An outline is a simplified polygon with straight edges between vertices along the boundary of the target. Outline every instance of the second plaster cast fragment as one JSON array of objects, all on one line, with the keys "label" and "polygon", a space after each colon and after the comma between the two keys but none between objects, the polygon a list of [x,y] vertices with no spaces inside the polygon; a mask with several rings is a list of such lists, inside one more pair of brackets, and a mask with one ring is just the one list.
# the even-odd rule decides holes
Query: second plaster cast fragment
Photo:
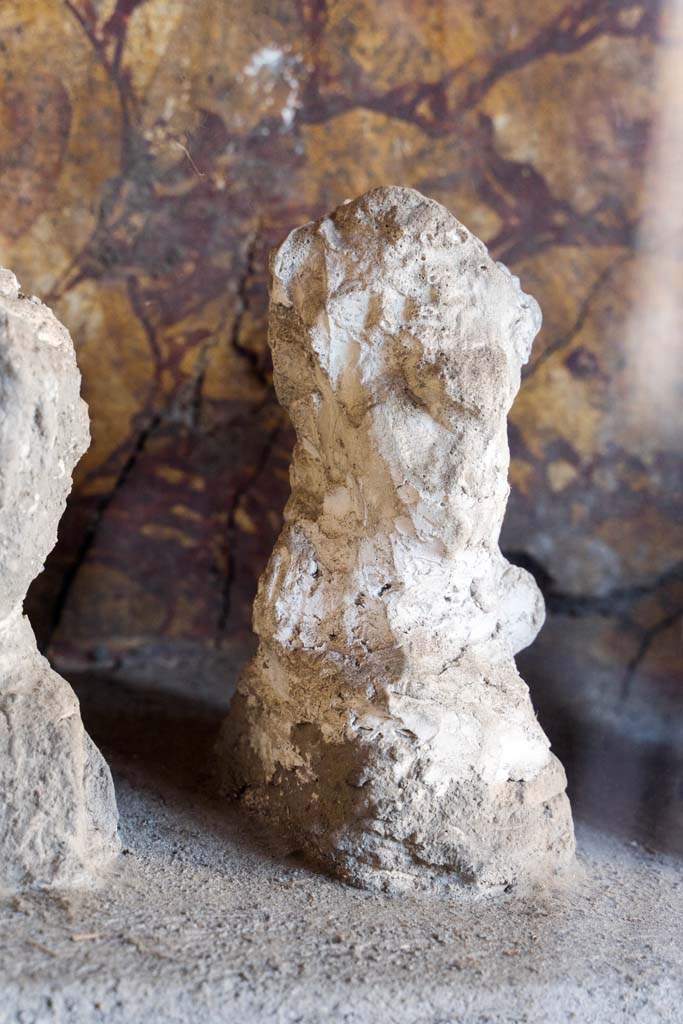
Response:
[{"label": "second plaster cast fragment", "polygon": [[79,394],[80,378],[70,337],[48,308],[37,300],[21,297],[15,276],[0,268],[0,892],[28,886],[67,886],[93,879],[118,849],[116,804],[109,769],[83,728],[75,693],[39,653],[30,624],[21,611],[25,594],[56,541],[57,528],[71,484],[71,471],[89,443],[87,409]]},{"label": "second plaster cast fragment", "polygon": [[506,419],[541,318],[536,302],[520,290],[519,283],[445,208],[410,189],[379,188],[292,233],[273,255],[269,335],[278,397],[289,413],[297,434],[285,524],[259,586],[253,615],[259,650],[242,678],[221,741],[227,781],[245,802],[279,825],[311,858],[352,883],[382,890],[429,886],[467,892],[506,890],[552,876],[571,862],[575,845],[565,775],[534,715],[527,688],[515,667],[514,654],[532,641],[544,619],[543,601],[531,576],[504,559],[497,543],[508,495]]}]

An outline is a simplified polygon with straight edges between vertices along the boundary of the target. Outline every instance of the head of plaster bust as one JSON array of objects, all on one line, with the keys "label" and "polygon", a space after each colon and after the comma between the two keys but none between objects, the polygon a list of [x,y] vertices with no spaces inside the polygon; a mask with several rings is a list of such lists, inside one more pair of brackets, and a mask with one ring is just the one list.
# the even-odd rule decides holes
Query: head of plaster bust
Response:
[{"label": "head of plaster bust", "polygon": [[446,427],[466,417],[499,420],[506,415],[518,389],[521,365],[526,361],[542,318],[537,302],[521,290],[518,279],[490,257],[485,246],[444,207],[410,188],[382,187],[338,208],[333,215],[294,231],[272,257],[271,309],[283,320],[290,320],[292,336],[305,329],[311,340],[313,361],[287,347],[286,360],[278,360],[282,331],[273,350],[274,363],[287,366],[286,380],[279,380],[278,394],[286,406],[330,382],[340,405],[355,424],[378,402],[391,401],[423,408]]}]

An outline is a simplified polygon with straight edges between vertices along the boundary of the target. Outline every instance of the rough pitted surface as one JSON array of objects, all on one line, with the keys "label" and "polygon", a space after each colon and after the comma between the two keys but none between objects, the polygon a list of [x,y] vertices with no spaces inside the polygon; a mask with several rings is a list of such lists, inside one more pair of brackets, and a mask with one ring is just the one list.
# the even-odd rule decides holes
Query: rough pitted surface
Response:
[{"label": "rough pitted surface", "polygon": [[71,472],[90,442],[87,409],[80,396],[80,378],[69,334],[42,302],[21,296],[15,275],[0,268],[0,891],[32,885],[67,885],[91,879],[118,849],[116,804],[109,769],[83,728],[75,693],[38,652],[31,627],[21,611],[25,593],[56,541],[58,525],[71,484]]},{"label": "rough pitted surface", "polygon": [[513,656],[533,640],[543,620],[543,600],[531,576],[505,561],[497,545],[508,493],[507,416],[540,322],[540,310],[505,267],[492,261],[484,245],[439,204],[410,189],[380,188],[291,233],[272,258],[270,335],[277,395],[288,411],[297,434],[284,527],[260,584],[253,614],[260,645],[240,684],[221,742],[228,782],[246,803],[279,824],[310,857],[354,884],[387,890],[434,886],[469,893],[504,890],[548,878],[573,861],[574,841],[563,768],[551,753]]}]

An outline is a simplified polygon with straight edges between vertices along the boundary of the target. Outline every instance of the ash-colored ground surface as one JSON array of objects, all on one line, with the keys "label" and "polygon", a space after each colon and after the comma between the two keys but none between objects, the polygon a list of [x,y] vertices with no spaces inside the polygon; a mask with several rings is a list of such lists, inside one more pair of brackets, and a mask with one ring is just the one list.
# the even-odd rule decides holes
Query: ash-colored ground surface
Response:
[{"label": "ash-colored ground surface", "polygon": [[578,821],[579,873],[570,887],[525,901],[510,899],[469,905],[431,896],[387,897],[352,889],[307,870],[293,851],[274,847],[247,819],[212,801],[206,752],[221,718],[216,708],[199,708],[177,696],[134,693],[97,684],[98,707],[84,706],[86,723],[98,742],[116,726],[116,742],[108,750],[117,783],[124,853],[101,891],[15,897],[0,906],[0,1022],[219,1022],[359,1022],[395,1024],[610,1022],[678,1022],[683,998],[683,953],[679,939],[683,894],[680,860],[609,832]]}]

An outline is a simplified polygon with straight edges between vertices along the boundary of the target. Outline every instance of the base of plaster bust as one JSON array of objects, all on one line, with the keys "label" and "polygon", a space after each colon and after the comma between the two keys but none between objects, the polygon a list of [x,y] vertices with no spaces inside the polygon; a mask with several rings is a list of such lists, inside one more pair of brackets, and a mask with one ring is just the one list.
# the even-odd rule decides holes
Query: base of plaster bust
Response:
[{"label": "base of plaster bust", "polygon": [[11,640],[3,633],[3,655],[0,659],[0,893],[29,888],[71,888],[89,884],[100,878],[121,848],[117,833],[118,817],[111,774],[107,764],[83,727],[78,700],[68,683],[57,674],[38,651],[28,620],[21,615],[13,624]]},{"label": "base of plaster bust", "polygon": [[[342,697],[333,683],[325,693],[318,683],[317,696],[328,708],[325,738],[311,713],[294,723],[285,705],[262,704],[253,696],[258,690],[249,676],[260,669],[258,655],[236,694],[218,744],[224,792],[238,798],[242,807],[269,822],[309,863],[351,885],[379,892],[434,891],[466,898],[525,891],[562,879],[574,866],[575,844],[564,769],[548,748],[548,742],[533,717],[526,685],[511,663],[475,683],[471,664],[452,674],[441,690],[419,697],[389,692],[374,700],[370,713],[366,702],[350,693]],[[497,761],[485,749],[468,764],[453,734],[445,735],[443,746],[424,740],[434,722],[467,729],[468,703],[481,713],[482,699],[492,707],[490,728],[501,753]],[[538,765],[519,779],[506,768],[504,749],[519,722],[524,742],[537,745]],[[498,693],[494,702],[488,692],[493,685]],[[334,721],[328,710],[336,705]]]}]

